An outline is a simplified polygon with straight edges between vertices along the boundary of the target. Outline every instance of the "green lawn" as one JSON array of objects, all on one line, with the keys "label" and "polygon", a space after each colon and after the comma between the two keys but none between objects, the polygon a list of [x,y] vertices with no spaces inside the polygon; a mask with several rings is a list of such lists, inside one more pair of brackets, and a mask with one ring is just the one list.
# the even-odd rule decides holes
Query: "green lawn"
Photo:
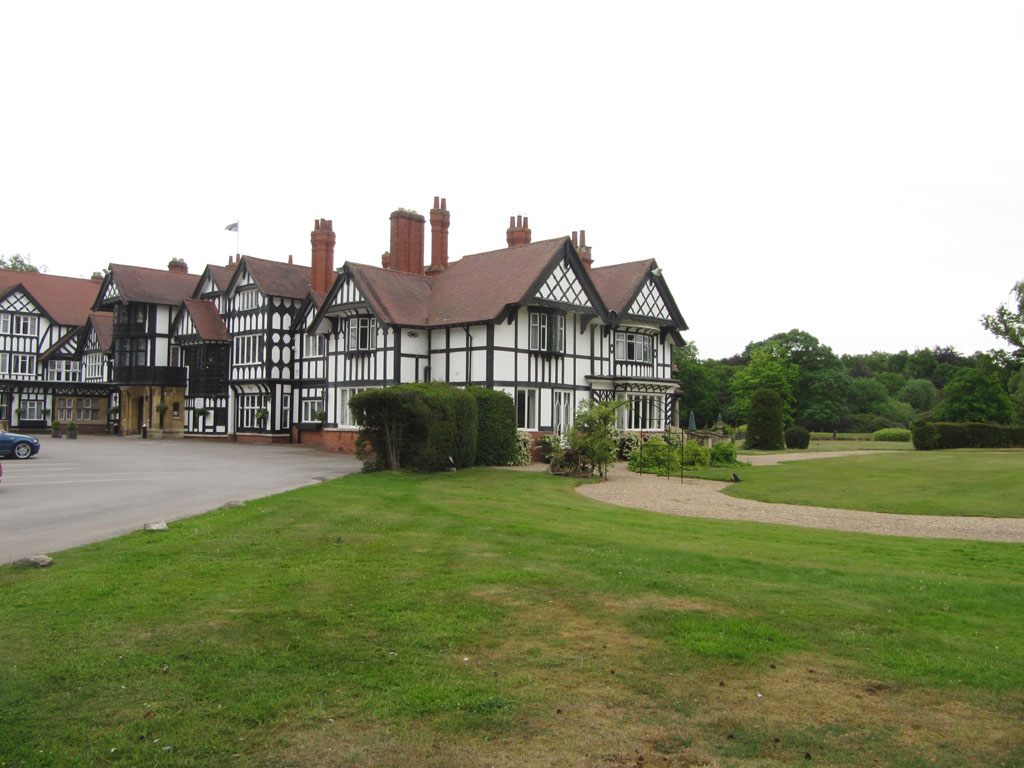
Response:
[{"label": "green lawn", "polygon": [[908,442],[873,441],[869,439],[859,440],[846,439],[840,440],[833,440],[823,439],[811,441],[807,449],[787,449],[775,451],[767,451],[741,448],[741,453],[745,455],[763,455],[797,453],[865,450],[886,451],[914,451],[912,443]]},{"label": "green lawn", "polygon": [[792,765],[1007,766],[1024,764],[1024,558],[1021,545],[894,538],[651,514],[592,502],[572,492],[572,481],[534,473],[475,470],[426,476],[387,473],[349,477],[175,523],[167,533],[138,534],[58,554],[47,570],[0,569],[0,762],[7,766],[330,766]]},{"label": "green lawn", "polygon": [[[1002,517],[1024,517],[1024,451],[951,450],[903,453],[899,455],[870,455],[788,462],[773,466],[736,469],[743,482],[727,489],[729,495],[763,501],[892,513]],[[731,471],[690,474],[711,479],[727,479]]]}]

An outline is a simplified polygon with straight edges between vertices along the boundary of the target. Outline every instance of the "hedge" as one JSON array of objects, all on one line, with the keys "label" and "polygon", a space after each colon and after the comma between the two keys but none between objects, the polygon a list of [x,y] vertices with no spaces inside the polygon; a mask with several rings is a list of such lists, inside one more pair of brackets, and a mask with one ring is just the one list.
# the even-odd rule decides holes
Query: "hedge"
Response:
[{"label": "hedge", "polygon": [[919,421],[914,424],[912,430],[912,438],[915,449],[922,450],[968,448],[1009,448],[1024,447],[1024,427],[1007,427],[975,422],[956,423],[946,422],[927,422]]},{"label": "hedge", "polygon": [[786,447],[790,449],[807,449],[810,442],[810,432],[805,428],[799,425],[795,425],[787,428],[784,435]]},{"label": "hedge", "polygon": [[377,455],[377,465],[393,469],[410,468],[425,471],[438,471],[454,466],[460,468],[473,466],[476,455],[477,429],[477,405],[473,395],[444,383],[415,383],[368,390],[351,397],[350,408],[360,428],[360,439]]},{"label": "hedge", "polygon": [[517,451],[517,435],[515,405],[513,399],[506,393],[483,387],[474,386],[466,389],[475,399],[477,408],[477,425],[476,464],[486,466],[502,466],[510,464],[515,460]]},{"label": "hedge", "polygon": [[912,430],[895,428],[885,428],[873,432],[871,436],[871,441],[902,442],[910,442],[912,435]]}]

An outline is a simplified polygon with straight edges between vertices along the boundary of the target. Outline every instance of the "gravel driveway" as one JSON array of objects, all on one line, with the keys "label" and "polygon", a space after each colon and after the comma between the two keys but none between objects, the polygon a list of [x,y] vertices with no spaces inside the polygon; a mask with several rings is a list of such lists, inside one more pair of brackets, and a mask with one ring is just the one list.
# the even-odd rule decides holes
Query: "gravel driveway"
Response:
[{"label": "gravel driveway", "polygon": [[[581,484],[576,491],[587,497],[614,504],[681,516],[750,521],[886,535],[1010,542],[1024,542],[1024,519],[891,514],[761,502],[730,497],[720,492],[732,484],[707,480],[667,478],[630,472],[623,462],[611,469],[608,482]],[[851,451],[794,455],[783,454],[743,457],[755,464],[773,464],[781,461],[850,456],[874,451]]]}]

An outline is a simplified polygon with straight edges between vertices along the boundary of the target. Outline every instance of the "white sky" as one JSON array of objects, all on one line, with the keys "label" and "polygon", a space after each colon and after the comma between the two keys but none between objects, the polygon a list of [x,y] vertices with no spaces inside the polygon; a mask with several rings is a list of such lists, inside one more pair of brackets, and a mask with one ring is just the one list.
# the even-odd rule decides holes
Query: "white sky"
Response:
[{"label": "white sky", "polygon": [[346,260],[376,264],[389,243],[389,212],[401,206],[427,214],[434,195],[445,196],[452,214],[450,256],[504,247],[509,214],[528,214],[535,241],[585,228],[596,266],[656,257],[704,357],[724,357],[777,332],[801,327],[841,354],[950,344],[967,353],[996,346],[977,319],[1004,301],[1024,268],[1024,3],[981,0],[614,3],[302,3],[35,3],[0,0],[0,254],[26,253],[52,273],[86,277],[111,262],[161,267],[180,256],[198,273],[206,263],[225,264],[236,243],[224,226],[239,219],[242,253],[309,264],[309,232],[316,217],[334,219],[337,267]]}]

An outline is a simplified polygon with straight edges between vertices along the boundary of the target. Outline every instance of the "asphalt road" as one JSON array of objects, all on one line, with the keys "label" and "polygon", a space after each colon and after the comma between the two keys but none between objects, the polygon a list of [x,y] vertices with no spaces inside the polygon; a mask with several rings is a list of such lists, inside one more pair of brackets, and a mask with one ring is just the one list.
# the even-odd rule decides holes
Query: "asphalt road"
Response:
[{"label": "asphalt road", "polygon": [[170,521],[210,511],[229,501],[246,501],[359,471],[362,465],[351,456],[324,453],[315,449],[292,445],[256,445],[188,440],[159,440],[83,435],[74,441],[40,436],[42,451],[30,460],[2,459],[3,473],[0,483],[0,565],[33,554],[51,554],[60,550],[110,538],[141,528],[145,522]]}]

